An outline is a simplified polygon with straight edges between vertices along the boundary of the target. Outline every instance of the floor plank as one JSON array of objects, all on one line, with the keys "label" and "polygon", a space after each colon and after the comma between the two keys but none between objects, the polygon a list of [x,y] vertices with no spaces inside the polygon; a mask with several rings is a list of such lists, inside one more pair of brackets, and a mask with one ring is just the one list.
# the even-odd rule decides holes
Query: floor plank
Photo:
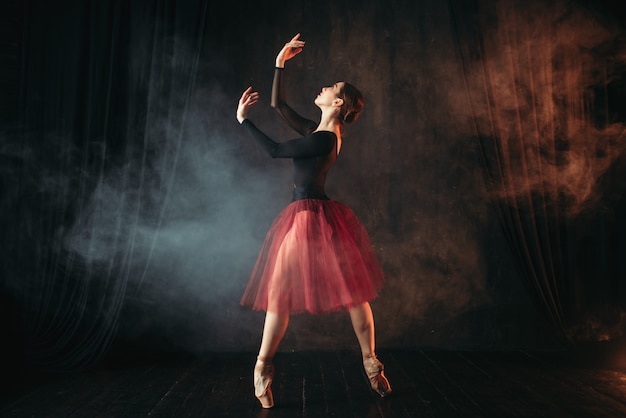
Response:
[{"label": "floor plank", "polygon": [[393,387],[393,395],[382,400],[369,388],[359,352],[345,351],[279,353],[275,359],[276,372],[274,384],[276,407],[268,411],[261,408],[253,394],[252,373],[255,357],[253,353],[211,353],[201,357],[174,357],[136,364],[125,364],[86,372],[52,375],[0,406],[0,417],[144,417],[316,417],[394,418],[399,417],[619,417],[626,416],[626,375],[625,371],[577,364],[569,357],[554,353],[418,350],[382,350],[378,353]]}]

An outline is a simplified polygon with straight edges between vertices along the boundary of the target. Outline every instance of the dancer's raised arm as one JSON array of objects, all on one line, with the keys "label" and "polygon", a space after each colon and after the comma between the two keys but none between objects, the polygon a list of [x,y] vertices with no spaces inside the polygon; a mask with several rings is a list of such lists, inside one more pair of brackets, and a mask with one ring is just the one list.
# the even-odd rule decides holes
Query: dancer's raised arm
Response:
[{"label": "dancer's raised arm", "polygon": [[298,32],[289,42],[287,42],[283,47],[276,57],[276,65],[272,89],[271,101],[271,105],[279,114],[286,123],[301,135],[305,135],[315,130],[318,124],[308,119],[303,117],[292,109],[286,102],[285,98],[284,79],[284,70],[285,62],[291,59],[301,52],[306,42],[299,39],[300,35]]}]

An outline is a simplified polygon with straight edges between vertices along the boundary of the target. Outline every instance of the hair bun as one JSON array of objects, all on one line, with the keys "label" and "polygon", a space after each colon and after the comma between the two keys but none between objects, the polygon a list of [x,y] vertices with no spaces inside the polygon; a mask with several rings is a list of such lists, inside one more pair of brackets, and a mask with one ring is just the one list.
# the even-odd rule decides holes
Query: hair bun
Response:
[{"label": "hair bun", "polygon": [[363,97],[360,91],[350,84],[344,81],[342,88],[342,93],[344,102],[341,108],[340,113],[342,123],[351,123],[357,120],[364,105]]}]

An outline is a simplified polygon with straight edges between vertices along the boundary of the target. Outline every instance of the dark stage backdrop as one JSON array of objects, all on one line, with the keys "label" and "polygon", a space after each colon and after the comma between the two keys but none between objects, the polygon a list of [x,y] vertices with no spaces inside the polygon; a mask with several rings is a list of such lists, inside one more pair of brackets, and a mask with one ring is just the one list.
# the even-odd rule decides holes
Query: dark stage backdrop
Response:
[{"label": "dark stage backdrop", "polygon": [[[319,115],[312,101],[321,87],[345,79],[363,90],[367,104],[360,120],[347,130],[340,159],[329,175],[328,195],[351,206],[368,229],[387,278],[385,289],[373,303],[379,347],[503,348],[518,347],[553,348],[564,344],[621,338],[626,294],[624,168],[624,35],[618,2],[511,2],[488,0],[226,2],[198,1],[29,1],[4,4],[1,158],[2,332],[15,357],[33,366],[62,369],[93,365],[111,350],[150,349],[170,351],[257,350],[264,317],[237,304],[271,219],[291,200],[291,162],[268,159],[234,119],[240,92],[251,84],[262,96],[250,116],[260,128],[279,140],[295,136],[268,106],[275,54],[298,31],[307,42],[304,52],[286,65],[287,98],[292,107],[311,119]],[[356,340],[345,312],[316,317],[294,316],[281,350],[356,348]]]}]

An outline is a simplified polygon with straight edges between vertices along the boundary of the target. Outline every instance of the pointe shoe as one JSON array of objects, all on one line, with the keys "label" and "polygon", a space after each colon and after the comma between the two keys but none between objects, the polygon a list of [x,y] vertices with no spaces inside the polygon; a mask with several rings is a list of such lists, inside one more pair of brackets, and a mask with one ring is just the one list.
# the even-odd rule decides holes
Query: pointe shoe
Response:
[{"label": "pointe shoe", "polygon": [[384,366],[374,355],[362,358],[366,374],[370,381],[371,388],[382,397],[388,396],[392,391],[392,390],[388,381],[384,374]]},{"label": "pointe shoe", "polygon": [[274,372],[274,365],[269,361],[263,361],[258,358],[254,370],[254,381],[255,395],[260,402],[263,408],[272,408],[274,404],[273,396],[271,388]]}]

